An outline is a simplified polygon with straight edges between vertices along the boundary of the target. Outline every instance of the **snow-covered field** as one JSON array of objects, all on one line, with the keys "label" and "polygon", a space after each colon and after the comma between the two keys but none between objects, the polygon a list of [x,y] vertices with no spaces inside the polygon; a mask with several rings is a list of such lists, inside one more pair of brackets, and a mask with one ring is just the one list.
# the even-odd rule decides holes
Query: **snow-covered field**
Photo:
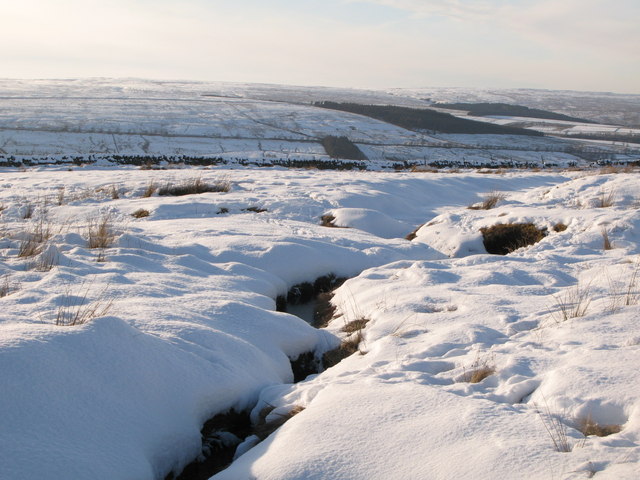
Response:
[{"label": "snow-covered field", "polygon": [[[237,462],[214,478],[226,479],[576,479],[585,478],[636,479],[640,471],[640,322],[639,173],[562,172],[450,173],[399,173],[233,168],[154,170],[51,167],[1,171],[0,386],[0,479],[163,479],[197,457],[201,449],[200,428],[207,419],[230,408],[251,409],[254,421],[266,405],[276,406],[271,416],[305,408],[254,449],[255,438],[245,439]],[[276,298],[295,284],[331,273],[351,278],[335,293],[336,318],[325,328],[317,330],[293,315],[276,311]],[[364,318],[369,322],[350,336],[360,339],[357,352],[331,368],[294,385],[289,359],[311,350],[319,354],[335,347],[348,335],[341,330]],[[549,233],[539,243],[502,257],[485,253],[479,228],[510,222],[532,222]],[[145,195],[149,187],[198,179],[230,186],[230,191],[177,197]],[[467,209],[491,191],[505,196],[493,210]],[[609,436],[585,435],[578,430],[585,422],[599,425]],[[320,226],[320,216],[332,214],[339,229]],[[88,242],[103,239],[104,246],[90,249]],[[476,370],[490,374],[474,384]],[[150,215],[135,219],[133,212],[146,209]],[[605,232],[613,248],[603,249]],[[411,242],[403,237],[417,229]]]}]

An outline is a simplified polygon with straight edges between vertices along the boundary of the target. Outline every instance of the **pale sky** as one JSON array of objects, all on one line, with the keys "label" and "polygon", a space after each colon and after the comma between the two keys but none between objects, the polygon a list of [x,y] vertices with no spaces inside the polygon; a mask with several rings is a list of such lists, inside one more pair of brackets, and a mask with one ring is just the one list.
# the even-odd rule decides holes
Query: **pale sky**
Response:
[{"label": "pale sky", "polygon": [[640,94],[640,0],[232,0],[0,0],[0,78],[135,77],[157,79],[250,82],[371,88],[449,86],[472,87],[520,87],[604,91]]}]

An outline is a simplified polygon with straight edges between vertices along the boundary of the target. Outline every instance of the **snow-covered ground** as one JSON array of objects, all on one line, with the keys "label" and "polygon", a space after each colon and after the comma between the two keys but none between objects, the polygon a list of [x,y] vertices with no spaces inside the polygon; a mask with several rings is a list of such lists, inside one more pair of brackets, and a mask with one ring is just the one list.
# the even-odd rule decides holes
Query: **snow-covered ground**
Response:
[{"label": "snow-covered ground", "polygon": [[[637,478],[640,467],[640,326],[639,173],[557,172],[449,173],[398,173],[232,168],[157,170],[64,167],[1,171],[0,348],[0,478],[159,479],[179,470],[200,453],[200,429],[207,418],[231,408],[252,408],[254,420],[266,405],[276,406],[273,416],[304,406],[304,410],[253,449],[250,437],[237,461],[215,479],[417,479],[428,478],[527,479]],[[293,285],[330,273],[351,277],[334,295],[337,316],[327,328],[317,330],[293,315],[277,312],[275,299]],[[356,319],[366,319],[358,352],[322,373],[294,385],[289,360],[306,351],[329,351],[348,335],[340,330]],[[504,256],[486,254],[479,228],[507,222],[532,222],[549,233],[540,243]],[[149,187],[198,179],[230,185],[230,191],[178,197],[144,196]],[[585,436],[576,428],[584,418],[619,431],[608,436]],[[492,210],[467,209],[491,191],[505,196]],[[89,237],[98,238],[102,223],[109,232],[105,248],[88,248]],[[475,384],[468,381],[481,366],[493,373]],[[321,227],[320,216],[332,214],[340,228]],[[566,442],[568,452],[556,452],[553,441]],[[78,325],[60,325],[76,318],[89,320]],[[614,248],[603,250],[603,231]],[[130,214],[142,209],[150,214],[137,219]],[[576,302],[585,310],[572,316]],[[411,242],[403,237],[417,229]]]}]

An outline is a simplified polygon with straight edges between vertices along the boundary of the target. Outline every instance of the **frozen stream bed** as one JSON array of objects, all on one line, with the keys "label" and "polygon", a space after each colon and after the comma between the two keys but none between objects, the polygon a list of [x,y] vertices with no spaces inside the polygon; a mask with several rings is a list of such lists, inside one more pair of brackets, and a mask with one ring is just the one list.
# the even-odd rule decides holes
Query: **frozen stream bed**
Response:
[{"label": "frozen stream bed", "polygon": [[[4,170],[1,178],[0,297],[0,478],[159,479],[178,472],[201,452],[200,427],[216,413],[253,408],[254,420],[266,405],[274,406],[273,416],[303,410],[215,478],[232,479],[590,478],[637,478],[640,461],[640,384],[636,370],[640,360],[639,217],[639,173],[523,172],[488,175],[475,172],[437,173],[324,172],[309,170],[253,169],[148,170],[107,168]],[[291,314],[276,312],[276,299],[294,285],[331,273],[350,278],[335,293],[336,318],[327,328],[316,329]],[[530,221],[548,233],[539,243],[504,256],[488,255],[479,228]],[[289,359],[311,350],[321,354],[357,334],[358,352],[322,373],[294,385]],[[228,191],[182,196],[159,196],[157,188],[196,180],[228,186]],[[491,210],[467,209],[490,191],[504,196]],[[368,320],[361,330],[347,334],[344,327],[359,319]],[[490,372],[475,384],[470,377],[481,367]],[[340,229],[319,224],[329,214]],[[613,248],[603,249],[605,234]],[[403,238],[415,230],[413,241]]]}]

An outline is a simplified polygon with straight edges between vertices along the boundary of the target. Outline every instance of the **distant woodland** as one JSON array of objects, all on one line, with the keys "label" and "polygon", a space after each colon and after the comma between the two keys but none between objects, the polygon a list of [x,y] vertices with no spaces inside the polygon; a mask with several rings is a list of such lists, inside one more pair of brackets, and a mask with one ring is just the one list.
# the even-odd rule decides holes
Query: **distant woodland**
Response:
[{"label": "distant woodland", "polygon": [[596,123],[588,120],[572,117],[554,112],[517,105],[501,103],[437,103],[437,107],[467,111],[469,115],[478,116],[512,116],[555,120],[586,123]]},{"label": "distant woodland", "polygon": [[395,106],[369,105],[350,103],[339,103],[327,101],[314,103],[314,105],[323,108],[344,111],[362,115],[383,121],[406,129],[423,132],[471,134],[495,134],[514,135],[543,136],[543,133],[521,128],[501,126],[457,117],[446,113],[439,112],[429,109],[419,109]]}]

